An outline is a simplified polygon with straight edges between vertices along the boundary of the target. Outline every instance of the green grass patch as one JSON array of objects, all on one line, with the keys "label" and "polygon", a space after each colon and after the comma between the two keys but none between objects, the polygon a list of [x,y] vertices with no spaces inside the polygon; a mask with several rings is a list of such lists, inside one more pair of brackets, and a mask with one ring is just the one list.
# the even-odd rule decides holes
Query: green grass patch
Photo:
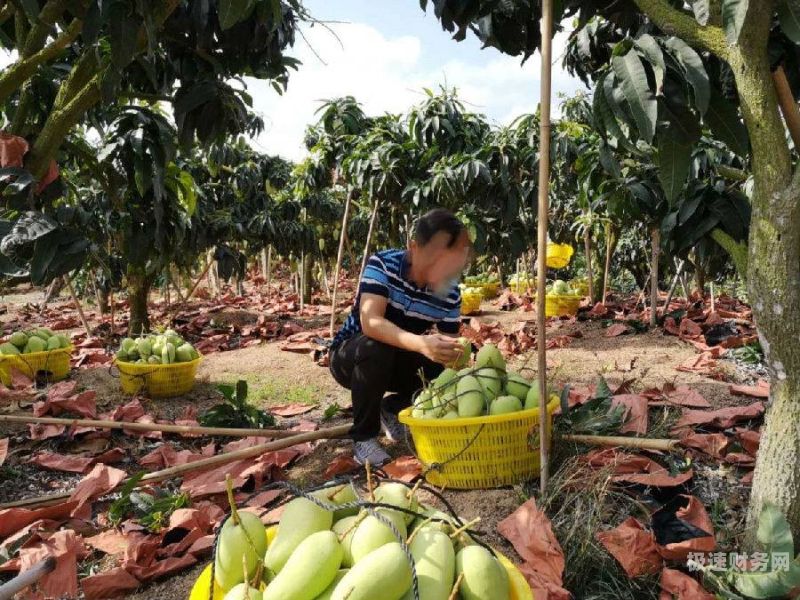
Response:
[{"label": "green grass patch", "polygon": [[[320,404],[325,398],[325,394],[318,386],[307,384],[298,384],[291,379],[272,375],[251,375],[239,377],[246,380],[249,388],[248,401],[252,405],[260,407],[268,407],[272,405],[291,403],[296,403],[314,405]],[[223,382],[234,386],[238,378],[234,377]]]}]

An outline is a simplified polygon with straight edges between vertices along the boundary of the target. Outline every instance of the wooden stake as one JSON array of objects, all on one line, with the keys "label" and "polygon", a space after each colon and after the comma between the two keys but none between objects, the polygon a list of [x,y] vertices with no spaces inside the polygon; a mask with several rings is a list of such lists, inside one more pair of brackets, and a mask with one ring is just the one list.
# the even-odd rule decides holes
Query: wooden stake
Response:
[{"label": "wooden stake", "polygon": [[793,141],[796,150],[800,150],[800,110],[795,100],[784,70],[782,66],[778,66],[776,70],[772,73],[773,80],[778,100],[785,122]]},{"label": "wooden stake", "polygon": [[647,438],[640,438],[621,436],[606,436],[569,434],[561,436],[561,440],[584,444],[614,447],[624,447],[664,451],[669,452],[677,450],[680,446],[679,440],[669,439]]},{"label": "wooden stake", "polygon": [[235,437],[265,437],[278,439],[290,437],[296,435],[295,431],[275,429],[247,429],[220,427],[210,427],[154,423],[124,422],[105,420],[60,418],[61,417],[36,417],[28,415],[0,415],[0,423],[41,424],[63,425],[69,427],[92,427],[100,429],[110,429],[149,432],[156,431],[186,435],[218,436]]},{"label": "wooden stake", "polygon": [[371,216],[362,259],[361,266],[359,273],[359,280],[363,273],[369,256],[369,252],[371,241],[378,212],[379,211],[380,201],[376,199]]},{"label": "wooden stake", "polygon": [[[138,482],[137,486],[163,481],[193,471],[210,469],[237,460],[257,457],[267,452],[284,449],[305,442],[342,437],[349,432],[350,425],[343,425],[311,432],[300,433],[284,439],[265,443],[255,446],[221,454],[184,464],[145,474]],[[21,500],[0,505],[0,510],[16,507],[46,506],[63,502],[71,496],[72,492],[65,492]],[[128,479],[124,479],[114,489],[124,486]]]},{"label": "wooden stake", "polygon": [[653,226],[651,230],[652,251],[651,260],[651,304],[650,327],[656,327],[658,322],[658,279],[659,271],[658,267],[660,248],[660,226]]},{"label": "wooden stake", "polygon": [[266,277],[267,295],[268,300],[271,295],[271,289],[272,267],[272,247],[270,244],[267,251],[267,272]]},{"label": "wooden stake", "polygon": [[90,328],[81,304],[78,299],[69,276],[65,274],[64,280],[78,313],[88,338],[92,336]]},{"label": "wooden stake", "polygon": [[331,296],[331,314],[329,334],[331,338],[334,336],[337,311],[336,301],[337,301],[338,282],[344,251],[346,235],[346,231],[352,199],[352,191],[347,193],[340,234],[339,245],[335,270],[333,276],[333,286]]},{"label": "wooden stake", "polygon": [[[546,285],[546,253],[548,222],[548,204],[550,169],[550,137],[551,125],[550,120],[553,21],[552,0],[542,0],[541,35],[541,74],[540,133],[538,191],[538,228],[537,311],[537,328],[538,378],[540,389],[540,398],[548,398],[546,345],[546,324],[545,307]],[[549,476],[549,437],[547,412],[545,408],[539,419],[540,451],[540,494],[544,493],[547,487]]]}]

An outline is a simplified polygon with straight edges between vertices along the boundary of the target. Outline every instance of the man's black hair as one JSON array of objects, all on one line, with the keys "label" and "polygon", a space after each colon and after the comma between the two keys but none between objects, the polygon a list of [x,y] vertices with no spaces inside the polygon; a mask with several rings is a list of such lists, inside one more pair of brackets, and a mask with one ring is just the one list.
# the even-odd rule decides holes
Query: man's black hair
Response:
[{"label": "man's black hair", "polygon": [[437,208],[429,211],[423,215],[417,220],[414,232],[414,240],[422,246],[427,245],[436,233],[443,232],[449,234],[450,238],[447,244],[447,248],[452,248],[464,231],[464,224],[450,211],[443,208]]}]

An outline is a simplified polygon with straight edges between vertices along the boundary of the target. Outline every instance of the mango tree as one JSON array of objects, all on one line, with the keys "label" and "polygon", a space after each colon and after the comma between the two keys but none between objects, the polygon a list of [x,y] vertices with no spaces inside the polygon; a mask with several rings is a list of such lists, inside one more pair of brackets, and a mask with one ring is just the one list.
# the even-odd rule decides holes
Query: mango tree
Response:
[{"label": "mango tree", "polygon": [[[751,533],[765,503],[773,503],[786,514],[795,535],[800,534],[800,428],[794,426],[800,416],[800,351],[796,342],[800,335],[800,212],[797,208],[800,191],[800,172],[794,164],[780,110],[796,111],[793,101],[780,105],[773,80],[773,64],[796,64],[800,30],[797,26],[797,7],[795,2],[734,0],[682,2],[663,0],[630,0],[603,4],[590,0],[568,0],[558,4],[563,11],[557,18],[580,12],[579,29],[594,15],[603,15],[632,44],[649,29],[677,49],[671,56],[685,76],[678,91],[659,85],[663,53],[644,51],[644,59],[632,46],[609,57],[607,48],[603,50],[620,85],[612,91],[610,102],[602,86],[595,91],[595,98],[602,97],[606,129],[626,126],[640,139],[665,150],[659,157],[659,168],[689,173],[679,152],[666,151],[675,140],[685,149],[692,148],[686,137],[686,124],[701,121],[732,148],[747,133],[753,181],[749,240],[746,254],[740,249],[732,255],[740,272],[746,272],[756,322],[771,374],[770,404],[756,465],[749,517]],[[467,11],[458,0],[435,0],[436,10],[445,28],[463,38],[471,27],[486,45],[508,53],[530,55],[539,45],[538,4],[529,0],[501,3],[481,1],[469,2]],[[650,64],[651,79],[644,63]]]}]

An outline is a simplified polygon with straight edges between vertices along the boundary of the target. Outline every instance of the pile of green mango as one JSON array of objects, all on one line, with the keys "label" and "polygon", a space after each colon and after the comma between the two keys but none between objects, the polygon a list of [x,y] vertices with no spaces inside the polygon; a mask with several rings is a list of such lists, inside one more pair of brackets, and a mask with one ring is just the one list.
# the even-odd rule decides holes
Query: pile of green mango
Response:
[{"label": "pile of green mango", "polygon": [[70,341],[68,337],[62,334],[57,334],[45,327],[36,328],[24,331],[18,331],[12,334],[5,343],[0,344],[0,354],[5,355],[13,355],[26,354],[51,351],[70,347]]},{"label": "pile of green mango", "polygon": [[[380,518],[358,508],[327,510],[305,497],[298,497],[285,504],[275,537],[269,542],[265,527],[253,513],[238,512],[232,503],[232,517],[225,522],[219,534],[214,566],[215,582],[225,593],[224,600],[409,600],[413,600],[411,563],[396,534],[404,541],[413,559],[417,577],[420,600],[509,600],[512,586],[507,570],[493,552],[475,542],[465,527],[458,527],[447,514],[418,502],[415,490],[397,482],[383,482],[373,490],[374,501],[397,508],[376,508]],[[358,500],[355,488],[346,484],[318,490],[312,496],[328,505],[343,505]],[[395,533],[382,519],[392,524]]]},{"label": "pile of green mango", "polygon": [[487,284],[498,283],[500,282],[496,274],[487,274],[486,273],[473,276],[468,276],[464,278],[464,283],[468,286],[479,287]]},{"label": "pile of green mango", "polygon": [[135,338],[126,337],[121,342],[120,347],[116,354],[116,361],[138,364],[168,364],[189,362],[199,358],[199,354],[192,345],[187,342],[172,329],[168,329],[160,334],[151,334]]},{"label": "pile of green mango", "polygon": [[[411,413],[412,417],[420,419],[453,419],[491,415],[501,415],[540,407],[540,393],[538,380],[529,380],[517,373],[506,370],[506,362],[499,350],[494,344],[487,343],[478,351],[473,366],[464,366],[458,370],[448,367],[426,387],[422,390],[415,400]],[[549,394],[552,401],[553,395]]]},{"label": "pile of green mango", "polygon": [[573,296],[576,295],[581,295],[581,290],[573,286],[572,282],[566,282],[563,280],[557,279],[551,284],[547,286],[547,294],[561,296],[569,295]]}]

